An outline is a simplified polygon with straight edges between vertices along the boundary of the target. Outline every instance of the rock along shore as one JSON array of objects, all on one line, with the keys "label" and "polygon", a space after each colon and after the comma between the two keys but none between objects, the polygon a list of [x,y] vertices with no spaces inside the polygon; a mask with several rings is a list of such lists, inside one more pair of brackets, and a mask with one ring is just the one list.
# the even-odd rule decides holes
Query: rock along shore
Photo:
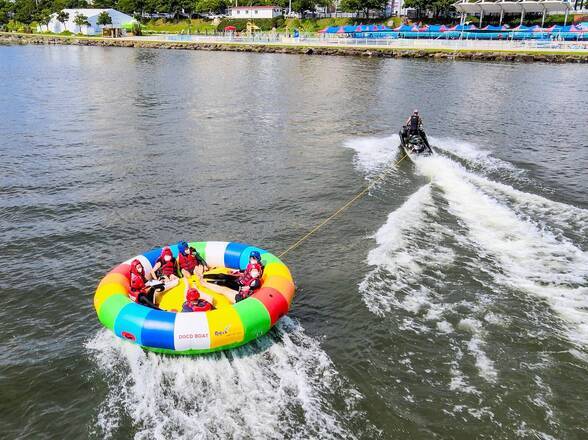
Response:
[{"label": "rock along shore", "polygon": [[542,52],[494,51],[431,49],[424,50],[418,49],[314,46],[294,45],[259,44],[212,42],[182,42],[124,39],[68,37],[32,34],[22,34],[0,33],[0,43],[9,44],[66,45],[110,47],[145,48],[191,50],[269,53],[319,55],[344,56],[357,56],[381,58],[409,58],[443,60],[442,59],[505,62],[535,62],[558,63],[588,63],[588,54],[572,54],[568,52],[560,53],[555,52],[547,53]]}]

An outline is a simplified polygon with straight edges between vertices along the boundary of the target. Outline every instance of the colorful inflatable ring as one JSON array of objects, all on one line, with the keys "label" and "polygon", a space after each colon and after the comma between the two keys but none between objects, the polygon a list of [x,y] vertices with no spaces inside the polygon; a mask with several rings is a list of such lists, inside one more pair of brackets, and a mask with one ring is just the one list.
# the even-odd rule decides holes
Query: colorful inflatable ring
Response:
[{"label": "colorful inflatable ring", "polygon": [[[264,268],[261,288],[251,296],[233,305],[205,312],[181,313],[152,309],[134,302],[128,296],[130,284],[130,262],[135,258],[141,261],[146,271],[150,271],[161,252],[160,247],[130,259],[111,270],[98,285],[94,298],[94,305],[100,322],[120,337],[151,351],[169,354],[191,355],[228,349],[242,345],[264,334],[283,316],[288,312],[295,290],[293,279],[287,267],[280,259],[268,252],[254,246],[231,242],[192,242],[188,244],[195,248],[211,267],[223,267],[242,270],[246,267],[251,252],[257,250],[261,255]],[[175,257],[178,253],[177,245],[170,245]]]}]

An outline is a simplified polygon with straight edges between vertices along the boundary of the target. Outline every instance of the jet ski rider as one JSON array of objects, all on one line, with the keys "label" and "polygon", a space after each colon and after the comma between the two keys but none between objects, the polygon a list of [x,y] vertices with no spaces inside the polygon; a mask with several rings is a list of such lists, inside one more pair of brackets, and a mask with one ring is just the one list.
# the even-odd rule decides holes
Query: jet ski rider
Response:
[{"label": "jet ski rider", "polygon": [[406,126],[410,135],[416,134],[420,134],[422,131],[423,122],[421,117],[419,115],[418,109],[415,109],[412,115],[408,118],[406,122]]}]

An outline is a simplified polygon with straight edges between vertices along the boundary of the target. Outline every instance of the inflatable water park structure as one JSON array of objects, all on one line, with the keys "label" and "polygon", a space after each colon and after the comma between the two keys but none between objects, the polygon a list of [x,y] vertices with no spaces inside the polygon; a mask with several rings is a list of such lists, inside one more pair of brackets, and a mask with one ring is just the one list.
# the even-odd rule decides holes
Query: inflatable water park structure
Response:
[{"label": "inflatable water park structure", "polygon": [[[573,5],[568,1],[557,0],[521,1],[499,1],[495,2],[482,0],[471,3],[464,0],[452,5],[460,15],[460,24],[452,26],[437,24],[419,26],[403,24],[395,28],[379,25],[362,25],[332,26],[318,31],[326,37],[370,38],[447,39],[509,39],[513,40],[536,39],[588,40],[588,22],[567,25],[569,12],[573,9]],[[565,14],[564,25],[556,25],[544,28],[546,14],[561,13]],[[541,25],[527,26],[523,24],[525,15],[529,13],[542,13],[542,20]],[[512,29],[503,24],[504,14],[520,14],[520,24]],[[484,25],[484,18],[490,16],[499,16],[499,25]],[[479,15],[478,26],[466,22],[467,15]]]}]

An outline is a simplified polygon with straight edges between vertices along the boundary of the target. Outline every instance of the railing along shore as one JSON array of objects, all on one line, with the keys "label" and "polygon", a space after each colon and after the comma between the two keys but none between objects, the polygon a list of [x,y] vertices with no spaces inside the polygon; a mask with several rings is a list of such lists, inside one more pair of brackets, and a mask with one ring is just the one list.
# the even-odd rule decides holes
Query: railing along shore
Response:
[{"label": "railing along shore", "polygon": [[171,35],[167,34],[136,37],[130,37],[137,40],[156,41],[175,41],[201,43],[228,43],[278,45],[314,46],[333,47],[364,47],[410,49],[476,50],[544,50],[567,51],[588,51],[588,41],[561,41],[556,39],[534,40],[489,40],[467,39],[424,39],[382,38],[354,38],[338,37],[334,38],[310,36],[293,37],[279,34],[243,35]]}]

